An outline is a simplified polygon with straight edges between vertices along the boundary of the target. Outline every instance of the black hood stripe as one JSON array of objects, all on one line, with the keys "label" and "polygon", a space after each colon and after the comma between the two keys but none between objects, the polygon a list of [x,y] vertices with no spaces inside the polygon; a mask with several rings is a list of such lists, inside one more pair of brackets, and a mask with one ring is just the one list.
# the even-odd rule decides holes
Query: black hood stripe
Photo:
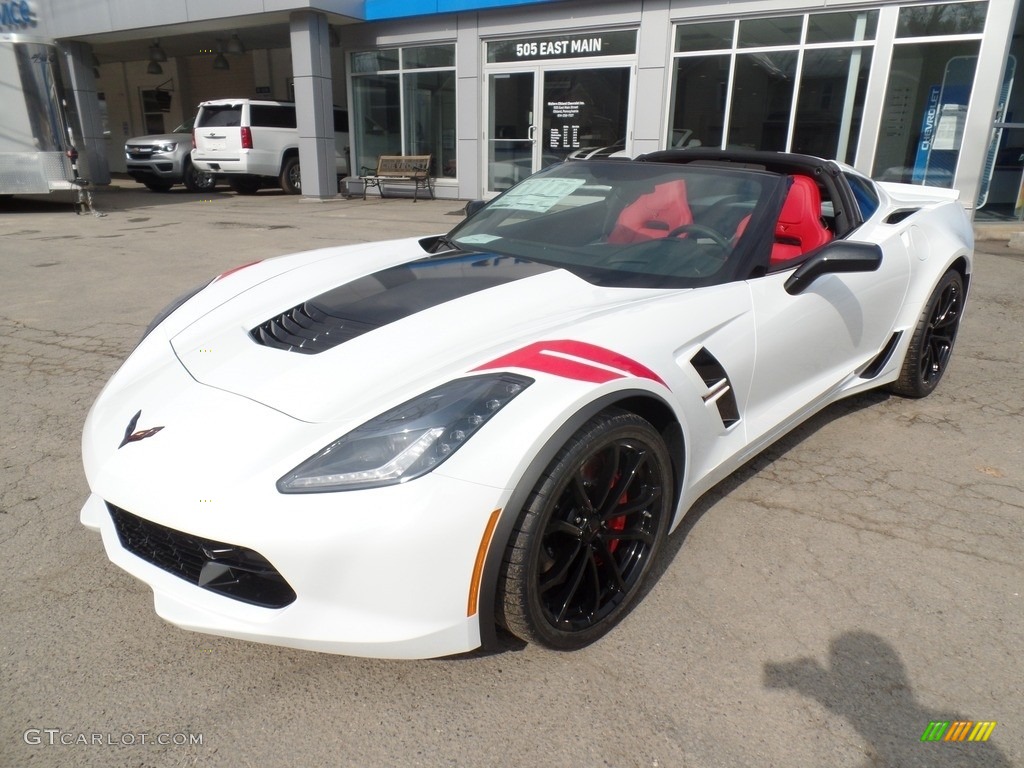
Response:
[{"label": "black hood stripe", "polygon": [[250,331],[251,337],[261,345],[313,355],[328,350],[365,333],[447,302],[503,284],[553,270],[553,267],[506,256],[460,253],[456,255],[427,258],[385,269],[331,289],[265,321]]}]

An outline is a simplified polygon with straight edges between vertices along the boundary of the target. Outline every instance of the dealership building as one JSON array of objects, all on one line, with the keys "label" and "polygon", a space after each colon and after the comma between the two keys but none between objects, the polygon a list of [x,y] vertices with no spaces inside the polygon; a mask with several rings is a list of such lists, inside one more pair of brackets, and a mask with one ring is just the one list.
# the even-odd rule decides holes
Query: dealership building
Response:
[{"label": "dealership building", "polygon": [[[348,110],[349,168],[373,167],[381,154],[430,155],[437,196],[463,199],[488,197],[547,164],[602,148],[634,155],[670,147],[736,147],[798,152],[838,158],[877,178],[959,189],[965,205],[988,215],[1012,216],[1019,207],[1024,153],[1024,73],[1018,72],[1024,49],[1018,0],[972,0],[959,2],[810,0],[533,0],[3,0],[0,4],[0,31],[55,39],[64,55],[66,78],[80,122],[86,174],[100,184],[125,168],[124,141],[140,134],[166,132],[193,116],[200,101],[222,97],[296,101],[304,195],[322,199],[336,195],[332,107]],[[357,179],[342,188],[359,191]]]}]

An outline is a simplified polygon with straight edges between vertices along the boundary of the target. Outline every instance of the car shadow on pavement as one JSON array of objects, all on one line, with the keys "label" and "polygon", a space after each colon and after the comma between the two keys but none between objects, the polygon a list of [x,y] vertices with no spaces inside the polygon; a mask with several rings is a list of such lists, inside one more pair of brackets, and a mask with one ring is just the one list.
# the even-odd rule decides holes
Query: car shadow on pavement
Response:
[{"label": "car shadow on pavement", "polygon": [[756,455],[709,490],[694,503],[676,530],[670,533],[648,576],[634,605],[639,603],[654,588],[661,577],[670,567],[690,534],[704,516],[720,501],[812,435],[832,422],[864,409],[873,407],[889,399],[891,395],[883,391],[873,390],[833,403],[801,424]]},{"label": "car shadow on pavement", "polygon": [[[762,681],[768,690],[791,690],[817,702],[829,712],[844,717],[867,744],[867,766],[942,768],[967,768],[973,766],[992,768],[1009,768],[1011,763],[993,742],[969,741],[967,737],[978,723],[958,729],[953,724],[970,720],[961,714],[929,709],[917,701],[903,664],[897,652],[885,639],[869,632],[849,630],[830,642],[828,666],[822,666],[816,659],[806,657],[784,662],[766,662]],[[925,734],[937,732],[940,737],[943,733],[953,735],[952,740],[926,739]],[[949,728],[933,727],[935,723],[948,724]],[[958,732],[964,741],[955,739]]]}]

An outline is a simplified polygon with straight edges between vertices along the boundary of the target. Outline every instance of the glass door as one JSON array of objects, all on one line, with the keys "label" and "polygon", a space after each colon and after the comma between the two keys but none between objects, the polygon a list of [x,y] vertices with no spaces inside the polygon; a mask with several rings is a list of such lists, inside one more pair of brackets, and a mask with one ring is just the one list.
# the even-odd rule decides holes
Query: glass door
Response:
[{"label": "glass door", "polygon": [[625,149],[630,99],[631,66],[548,70],[543,72],[542,129],[541,168],[572,156],[579,157],[606,155]]},{"label": "glass door", "polygon": [[526,70],[492,73],[488,79],[488,113],[486,191],[491,194],[506,189],[540,169],[568,158],[610,154],[626,147],[632,76],[632,66],[546,68],[540,66]]},{"label": "glass door", "polygon": [[493,192],[504,190],[533,173],[535,169],[536,131],[535,117],[536,111],[536,70],[497,73],[489,75],[489,114],[487,140],[487,152],[486,189]]}]

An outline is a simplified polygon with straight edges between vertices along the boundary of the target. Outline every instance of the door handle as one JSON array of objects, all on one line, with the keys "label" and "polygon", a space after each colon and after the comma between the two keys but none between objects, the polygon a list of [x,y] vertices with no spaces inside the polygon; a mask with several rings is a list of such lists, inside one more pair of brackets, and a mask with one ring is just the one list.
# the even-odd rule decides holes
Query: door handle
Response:
[{"label": "door handle", "polygon": [[536,136],[535,136],[537,128],[536,125],[530,125],[528,132],[528,138],[531,142],[536,140]]}]

